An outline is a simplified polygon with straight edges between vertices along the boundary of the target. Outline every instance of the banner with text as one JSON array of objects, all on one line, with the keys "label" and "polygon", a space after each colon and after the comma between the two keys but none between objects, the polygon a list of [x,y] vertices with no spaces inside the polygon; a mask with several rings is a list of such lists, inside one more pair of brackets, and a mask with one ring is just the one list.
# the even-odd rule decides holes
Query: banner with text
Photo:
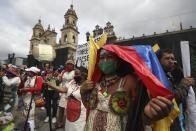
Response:
[{"label": "banner with text", "polygon": [[86,68],[88,68],[89,54],[88,50],[89,52],[89,43],[84,43],[86,44],[79,45],[77,46],[76,55],[76,64],[78,67],[82,66]]}]

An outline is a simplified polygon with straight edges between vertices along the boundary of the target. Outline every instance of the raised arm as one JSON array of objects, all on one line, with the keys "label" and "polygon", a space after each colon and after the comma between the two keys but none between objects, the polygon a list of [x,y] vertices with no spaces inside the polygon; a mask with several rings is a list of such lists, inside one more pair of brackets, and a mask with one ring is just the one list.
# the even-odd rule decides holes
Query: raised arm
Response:
[{"label": "raised arm", "polygon": [[63,87],[57,86],[49,82],[47,82],[48,87],[56,90],[60,92],[65,93],[67,92],[67,87],[66,86],[62,88]]}]

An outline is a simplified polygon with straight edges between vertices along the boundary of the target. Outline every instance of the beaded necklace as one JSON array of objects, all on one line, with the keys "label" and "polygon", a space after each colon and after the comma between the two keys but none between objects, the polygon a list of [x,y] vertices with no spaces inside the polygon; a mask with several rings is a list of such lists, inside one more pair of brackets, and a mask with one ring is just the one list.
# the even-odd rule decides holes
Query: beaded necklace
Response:
[{"label": "beaded necklace", "polygon": [[120,79],[119,76],[115,75],[113,75],[113,76],[105,78],[104,77],[100,83],[101,87],[105,87],[107,89],[102,93],[104,97],[108,97],[109,96],[108,89],[110,87],[113,85]]}]

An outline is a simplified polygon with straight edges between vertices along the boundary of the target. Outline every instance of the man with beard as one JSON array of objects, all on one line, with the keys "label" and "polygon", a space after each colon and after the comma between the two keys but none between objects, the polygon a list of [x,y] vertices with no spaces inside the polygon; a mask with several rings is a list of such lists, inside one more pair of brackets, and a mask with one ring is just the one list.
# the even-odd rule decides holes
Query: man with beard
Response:
[{"label": "man with beard", "polygon": [[[173,89],[174,95],[178,105],[182,104],[183,106],[183,113],[182,111],[183,117],[186,109],[186,99],[188,95],[189,87],[195,85],[195,82],[193,78],[189,77],[184,77],[182,70],[177,63],[177,62],[175,59],[174,53],[169,49],[164,49],[166,50],[161,51],[158,53],[158,57],[163,68],[167,76],[173,87]],[[179,116],[174,122],[171,127],[171,131],[177,131],[175,130],[182,131],[185,126],[183,121],[180,125]]]}]

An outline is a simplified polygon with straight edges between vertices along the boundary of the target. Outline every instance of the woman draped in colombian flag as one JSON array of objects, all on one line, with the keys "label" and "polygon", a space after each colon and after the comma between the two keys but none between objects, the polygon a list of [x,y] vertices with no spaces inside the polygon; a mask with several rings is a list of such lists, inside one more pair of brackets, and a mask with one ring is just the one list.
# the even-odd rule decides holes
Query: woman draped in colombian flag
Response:
[{"label": "woman draped in colombian flag", "polygon": [[[151,72],[150,70],[142,60],[135,50],[130,48],[121,46],[113,45],[106,45],[101,48],[97,53],[97,57],[94,71],[92,76],[92,80],[88,80],[84,82],[81,88],[81,93],[84,105],[86,105],[89,109],[87,121],[85,128],[85,131],[144,131],[144,126],[150,124],[167,116],[171,110],[172,102],[165,97],[171,98],[172,95]],[[149,93],[152,98],[150,100],[147,90],[148,89]]]}]

